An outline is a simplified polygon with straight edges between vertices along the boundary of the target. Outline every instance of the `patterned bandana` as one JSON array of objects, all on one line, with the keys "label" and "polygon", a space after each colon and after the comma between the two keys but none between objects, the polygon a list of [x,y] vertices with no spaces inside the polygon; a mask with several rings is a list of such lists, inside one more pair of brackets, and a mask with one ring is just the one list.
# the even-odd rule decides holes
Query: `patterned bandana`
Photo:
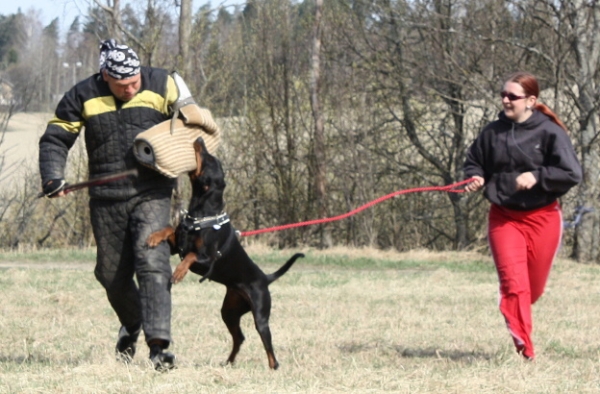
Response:
[{"label": "patterned bandana", "polygon": [[100,56],[99,60],[100,66],[100,71],[105,70],[108,75],[116,79],[124,79],[132,77],[136,75],[140,72],[140,60],[134,50],[125,45],[118,45],[114,39],[110,39],[101,43],[100,48]]}]

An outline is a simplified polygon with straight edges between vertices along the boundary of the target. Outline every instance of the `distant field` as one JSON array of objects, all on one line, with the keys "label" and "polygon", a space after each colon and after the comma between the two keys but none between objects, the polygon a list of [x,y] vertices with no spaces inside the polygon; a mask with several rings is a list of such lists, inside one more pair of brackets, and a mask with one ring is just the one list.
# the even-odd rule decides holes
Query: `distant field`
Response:
[{"label": "distant field", "polygon": [[49,113],[17,113],[10,119],[6,133],[4,135],[4,139],[0,147],[0,157],[4,157],[4,162],[0,176],[0,185],[7,186],[20,177],[25,176],[30,173],[31,168],[37,171],[38,153],[38,142],[45,129],[47,123],[53,115]]},{"label": "distant field", "polygon": [[[212,282],[200,284],[191,274],[173,288],[173,350],[178,358],[178,368],[170,373],[156,373],[147,362],[147,350],[142,339],[136,359],[130,367],[115,362],[113,355],[118,323],[93,275],[93,251],[0,252],[0,329],[0,393],[456,393],[600,393],[600,338],[597,321],[600,314],[600,265],[579,265],[567,260],[557,260],[546,293],[534,308],[534,339],[539,357],[533,364],[517,357],[497,306],[497,279],[489,256],[472,253],[444,253],[414,252],[402,254],[365,249],[351,250],[340,248],[328,251],[304,250],[308,257],[298,261],[291,271],[271,286],[273,305],[271,324],[275,350],[282,367],[276,372],[268,370],[266,356],[249,315],[242,320],[246,339],[235,366],[220,366],[230,350],[231,339],[218,314],[225,288]],[[247,250],[267,272],[273,271],[295,251],[275,251],[252,244]]]}]

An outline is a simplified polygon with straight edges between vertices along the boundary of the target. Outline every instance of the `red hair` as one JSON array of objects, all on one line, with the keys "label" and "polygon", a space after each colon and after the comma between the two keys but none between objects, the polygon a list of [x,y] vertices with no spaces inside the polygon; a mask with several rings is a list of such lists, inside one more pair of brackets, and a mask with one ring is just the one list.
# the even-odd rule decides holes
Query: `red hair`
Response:
[{"label": "red hair", "polygon": [[[534,96],[538,99],[540,91],[538,82],[535,76],[526,72],[519,71],[512,74],[506,79],[506,82],[513,82],[521,85],[524,91],[527,96]],[[544,104],[536,102],[534,108],[548,116],[552,121],[568,132],[567,128],[564,124],[550,108]]]}]

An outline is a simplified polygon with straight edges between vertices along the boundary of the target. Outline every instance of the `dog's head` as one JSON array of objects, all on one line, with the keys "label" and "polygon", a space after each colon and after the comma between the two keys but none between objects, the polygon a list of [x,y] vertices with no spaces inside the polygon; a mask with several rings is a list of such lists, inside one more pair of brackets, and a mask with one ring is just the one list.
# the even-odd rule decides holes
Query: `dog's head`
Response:
[{"label": "dog's head", "polygon": [[219,214],[224,208],[223,192],[226,186],[223,169],[219,160],[208,152],[203,139],[200,137],[193,143],[195,152],[197,165],[195,170],[191,171],[189,175],[192,186],[192,194],[188,211],[194,216]]}]

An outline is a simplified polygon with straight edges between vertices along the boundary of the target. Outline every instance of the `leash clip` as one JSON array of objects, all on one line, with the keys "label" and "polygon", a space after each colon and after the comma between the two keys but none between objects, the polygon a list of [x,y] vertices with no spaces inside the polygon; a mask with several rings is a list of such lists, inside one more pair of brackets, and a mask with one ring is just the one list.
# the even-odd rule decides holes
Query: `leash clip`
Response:
[{"label": "leash clip", "polygon": [[219,224],[215,224],[214,226],[213,224],[213,229],[218,231],[221,227],[221,225]]}]

